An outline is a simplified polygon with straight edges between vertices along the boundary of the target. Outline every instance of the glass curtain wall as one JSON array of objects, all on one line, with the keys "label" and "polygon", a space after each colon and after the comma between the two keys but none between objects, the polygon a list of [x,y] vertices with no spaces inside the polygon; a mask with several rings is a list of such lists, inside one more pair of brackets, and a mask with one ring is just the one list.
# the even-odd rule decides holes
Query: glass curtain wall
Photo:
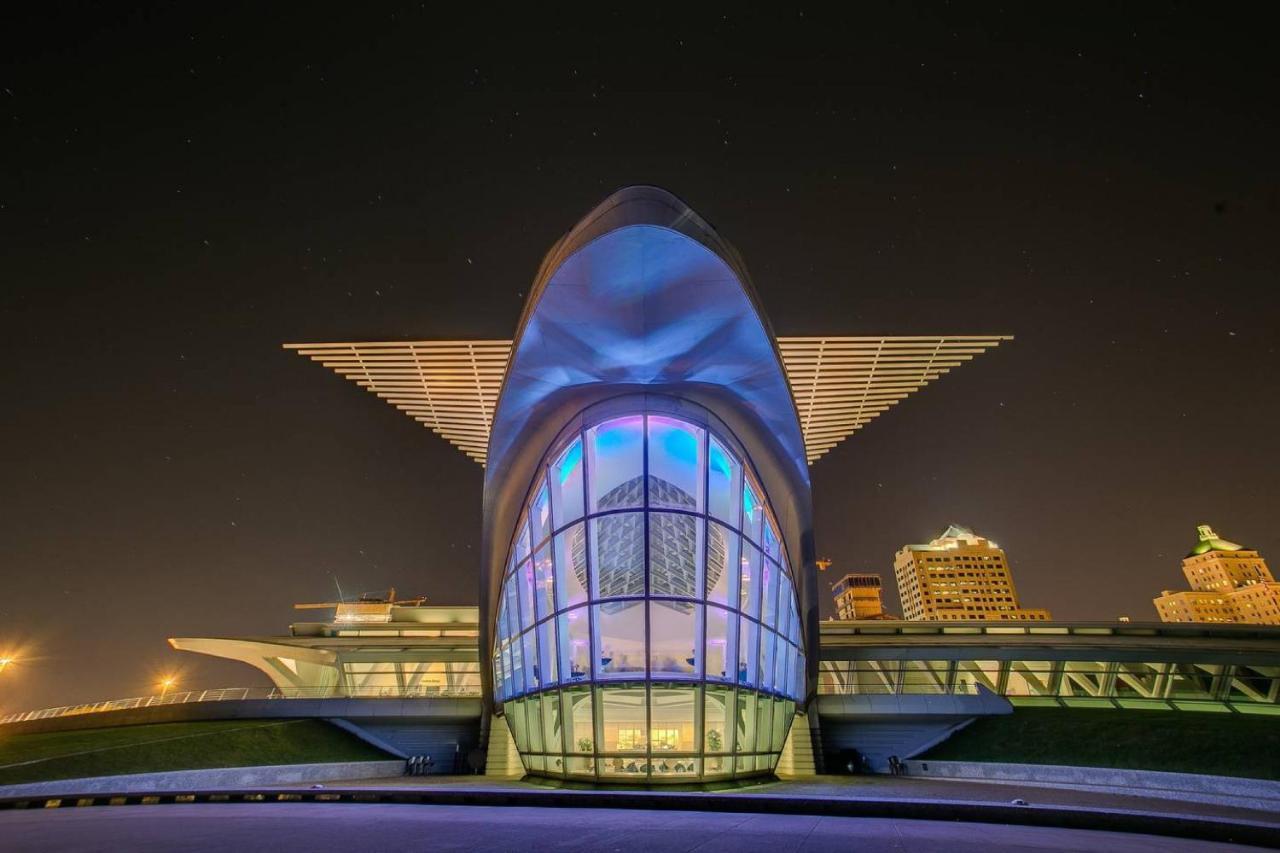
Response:
[{"label": "glass curtain wall", "polygon": [[792,571],[765,494],[731,444],[698,423],[653,413],[611,418],[570,435],[547,457],[512,543],[499,605],[492,660],[495,690],[525,765],[532,772],[618,781],[685,780],[772,772],[805,686],[805,657]]}]

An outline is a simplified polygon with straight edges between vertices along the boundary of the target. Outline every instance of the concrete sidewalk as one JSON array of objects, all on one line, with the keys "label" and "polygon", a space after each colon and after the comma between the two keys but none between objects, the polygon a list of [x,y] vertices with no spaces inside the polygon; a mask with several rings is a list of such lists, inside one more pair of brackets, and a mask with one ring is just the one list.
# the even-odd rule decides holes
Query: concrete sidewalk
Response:
[{"label": "concrete sidewalk", "polygon": [[81,811],[83,807],[149,805],[268,805],[286,803],[337,806],[395,805],[433,807],[491,807],[558,811],[616,809],[657,812],[692,812],[953,822],[1142,834],[1280,848],[1280,817],[1272,812],[1205,804],[1102,795],[1093,792],[1063,791],[897,777],[816,777],[711,791],[699,790],[588,788],[476,777],[397,777],[260,787],[253,789],[78,794],[71,779],[61,796],[0,798],[0,811],[49,809]]},{"label": "concrete sidewalk", "polygon": [[8,853],[45,853],[64,850],[145,853],[220,853],[229,849],[245,853],[349,853],[366,850],[435,853],[522,851],[676,853],[954,853],[987,853],[1002,850],[1072,853],[1243,853],[1251,849],[1228,844],[1225,839],[1192,840],[1137,834],[1026,826],[788,814],[755,814],[684,811],[377,804],[283,803],[66,808],[0,812],[0,846]]},{"label": "concrete sidewalk", "polygon": [[[877,775],[859,776],[828,776],[771,781],[714,791],[679,791],[693,798],[713,794],[724,796],[877,800],[883,799],[983,803],[1006,805],[1019,798],[1034,806],[1057,806],[1081,809],[1115,809],[1187,816],[1280,823],[1280,814],[1266,806],[1253,808],[1133,795],[1125,795],[1004,783],[963,781]],[[542,781],[503,780],[480,776],[441,776],[398,777],[337,780],[326,784],[328,788],[394,790],[446,789],[476,792],[588,791],[608,796],[610,788],[561,787],[550,780]],[[648,793],[659,795],[673,791],[656,785]]]}]

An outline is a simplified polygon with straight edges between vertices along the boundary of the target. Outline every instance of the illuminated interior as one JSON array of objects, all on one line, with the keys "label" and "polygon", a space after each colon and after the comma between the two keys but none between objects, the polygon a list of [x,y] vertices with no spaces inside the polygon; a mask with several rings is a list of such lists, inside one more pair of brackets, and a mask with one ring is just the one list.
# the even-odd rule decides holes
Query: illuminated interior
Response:
[{"label": "illuminated interior", "polygon": [[492,652],[495,691],[527,771],[546,775],[660,781],[752,775],[773,771],[806,683],[803,635],[790,564],[766,498],[735,444],[696,422],[650,412],[610,418],[562,437],[540,468],[509,551]]}]

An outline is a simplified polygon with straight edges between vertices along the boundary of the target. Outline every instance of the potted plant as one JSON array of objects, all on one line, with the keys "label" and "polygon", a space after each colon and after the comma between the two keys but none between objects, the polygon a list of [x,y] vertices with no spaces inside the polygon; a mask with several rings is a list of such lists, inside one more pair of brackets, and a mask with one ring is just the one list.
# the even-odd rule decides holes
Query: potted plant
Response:
[{"label": "potted plant", "polygon": [[[706,741],[707,751],[711,753],[717,753],[721,751],[723,747],[723,742],[721,734],[718,730],[712,729],[707,731],[706,736]],[[721,758],[717,756],[708,756],[713,765],[709,769],[713,772],[718,772],[722,770],[723,766],[723,762]]]}]

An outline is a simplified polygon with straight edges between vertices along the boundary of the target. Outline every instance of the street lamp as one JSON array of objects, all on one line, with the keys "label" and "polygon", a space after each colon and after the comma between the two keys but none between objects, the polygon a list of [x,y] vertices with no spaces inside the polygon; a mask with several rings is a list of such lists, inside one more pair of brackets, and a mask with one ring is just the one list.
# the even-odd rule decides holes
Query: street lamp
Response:
[{"label": "street lamp", "polygon": [[165,676],[159,683],[162,689],[160,694],[162,698],[166,695],[169,690],[175,685],[176,679],[171,676]]},{"label": "street lamp", "polygon": [[15,658],[8,656],[0,657],[0,672],[2,672],[10,665],[16,662]]}]

